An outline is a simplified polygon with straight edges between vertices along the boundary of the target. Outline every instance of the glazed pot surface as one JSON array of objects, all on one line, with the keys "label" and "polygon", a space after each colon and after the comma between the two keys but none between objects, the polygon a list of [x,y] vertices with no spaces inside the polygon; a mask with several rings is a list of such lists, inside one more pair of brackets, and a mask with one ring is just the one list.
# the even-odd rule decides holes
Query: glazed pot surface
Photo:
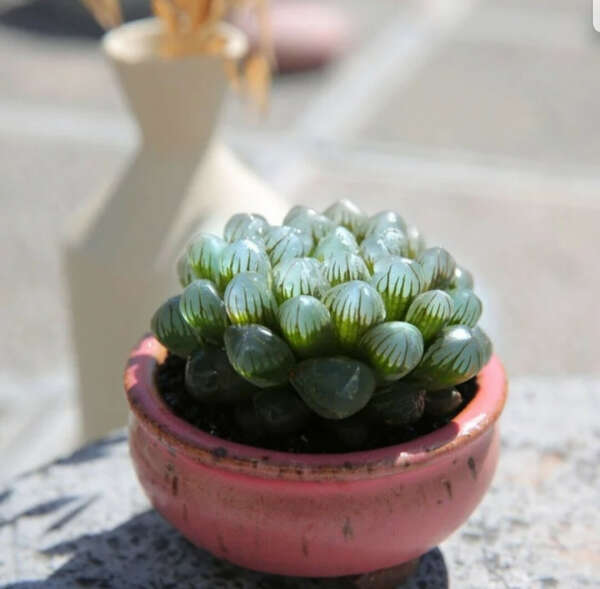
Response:
[{"label": "glazed pot surface", "polygon": [[435,546],[461,525],[481,500],[490,483],[497,463],[499,446],[498,418],[504,405],[506,390],[504,370],[495,356],[478,376],[480,388],[474,399],[450,423],[428,435],[400,445],[364,452],[323,455],[307,455],[276,452],[229,442],[206,434],[174,415],[159,396],[154,384],[155,365],[163,361],[167,351],[152,337],[145,338],[131,355],[124,380],[130,405],[130,450],[138,478],[155,508],[194,543],[221,558],[251,569],[286,575],[327,577],[357,574],[390,567],[415,558]]}]

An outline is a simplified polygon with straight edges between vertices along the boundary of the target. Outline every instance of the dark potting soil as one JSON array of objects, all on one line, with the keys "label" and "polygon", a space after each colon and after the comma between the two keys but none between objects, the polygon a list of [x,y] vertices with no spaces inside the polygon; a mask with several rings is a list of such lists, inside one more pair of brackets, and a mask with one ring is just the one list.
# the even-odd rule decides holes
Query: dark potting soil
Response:
[{"label": "dark potting soil", "polygon": [[390,426],[380,423],[369,423],[364,420],[350,418],[335,422],[335,431],[331,422],[315,415],[302,431],[292,434],[274,434],[263,429],[255,416],[251,400],[245,405],[210,404],[200,403],[187,394],[184,384],[185,360],[173,355],[168,355],[165,361],[157,367],[155,378],[158,390],[165,402],[176,415],[198,428],[210,434],[229,441],[279,451],[297,453],[341,453],[359,450],[369,450],[406,442],[427,434],[446,424],[472,400],[478,389],[477,377],[455,387],[461,394],[463,401],[454,412],[442,418],[426,414],[417,422],[409,426]]}]

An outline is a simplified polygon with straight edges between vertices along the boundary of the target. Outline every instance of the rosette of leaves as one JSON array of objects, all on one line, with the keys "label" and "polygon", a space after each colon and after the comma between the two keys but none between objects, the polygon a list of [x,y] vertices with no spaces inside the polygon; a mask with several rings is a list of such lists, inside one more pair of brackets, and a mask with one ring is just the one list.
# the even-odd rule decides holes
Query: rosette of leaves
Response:
[{"label": "rosette of leaves", "polygon": [[377,423],[386,428],[408,427],[429,415],[437,419],[457,410],[463,401],[456,387],[477,375],[493,354],[490,339],[477,324],[483,309],[471,274],[442,247],[427,247],[421,231],[396,212],[386,211],[369,216],[348,200],[341,200],[320,212],[304,206],[295,206],[277,226],[255,213],[237,213],[227,222],[222,236],[201,233],[192,238],[176,265],[183,292],[162,304],[151,321],[152,332],[170,352],[187,359],[185,379],[186,392],[195,402],[233,405],[236,418],[246,429],[256,427],[275,435],[299,432],[312,423],[335,422],[333,429],[355,450]]}]

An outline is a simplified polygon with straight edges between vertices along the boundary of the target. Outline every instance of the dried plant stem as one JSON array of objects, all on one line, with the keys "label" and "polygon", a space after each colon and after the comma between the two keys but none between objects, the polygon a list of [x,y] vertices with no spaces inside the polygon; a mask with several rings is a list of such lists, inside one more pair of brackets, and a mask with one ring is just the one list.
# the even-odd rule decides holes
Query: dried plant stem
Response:
[{"label": "dried plant stem", "polygon": [[92,14],[98,23],[105,29],[109,29],[119,25],[122,21],[122,15],[120,1],[118,0],[81,0],[84,5]]},{"label": "dried plant stem", "polygon": [[[271,79],[271,70],[275,63],[269,19],[268,0],[150,0],[153,12],[163,23],[165,31],[160,47],[161,54],[167,58],[178,58],[190,55],[202,54],[223,56],[225,71],[234,89],[245,91],[263,111],[267,106]],[[258,48],[254,50],[242,60],[231,60],[225,54],[226,40],[217,27],[231,10],[240,7],[247,7],[253,10],[257,23],[259,38]],[[120,0],[81,0],[104,29],[119,25],[122,20]]]}]

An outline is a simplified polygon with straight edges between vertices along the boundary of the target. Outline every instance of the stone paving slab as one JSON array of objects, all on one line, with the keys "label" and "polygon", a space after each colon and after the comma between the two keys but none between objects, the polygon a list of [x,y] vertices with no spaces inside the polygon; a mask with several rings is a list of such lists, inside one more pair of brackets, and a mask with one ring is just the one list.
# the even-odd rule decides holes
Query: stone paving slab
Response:
[{"label": "stone paving slab", "polygon": [[[597,587],[600,582],[600,538],[597,533],[600,522],[597,503],[600,451],[600,431],[596,417],[600,408],[600,380],[585,378],[530,379],[518,379],[512,384],[508,404],[502,419],[502,454],[499,469],[489,493],[463,528],[423,558],[417,575],[403,586],[411,589],[459,587],[463,589]],[[333,587],[332,582],[291,579],[251,573],[214,558],[189,544],[153,511],[139,488],[129,461],[125,433],[118,432],[65,458],[16,478],[0,494],[0,580],[7,588],[120,587],[276,588]]]},{"label": "stone paving slab", "polygon": [[386,92],[387,97],[372,119],[367,121],[356,136],[367,140],[392,141],[436,149],[456,149],[557,165],[572,161],[593,166],[600,148],[600,115],[594,107],[595,98],[600,92],[600,78],[591,74],[598,61],[599,46],[588,52],[568,51],[559,45],[536,47],[484,42],[469,42],[458,37],[448,42],[412,80]]}]

